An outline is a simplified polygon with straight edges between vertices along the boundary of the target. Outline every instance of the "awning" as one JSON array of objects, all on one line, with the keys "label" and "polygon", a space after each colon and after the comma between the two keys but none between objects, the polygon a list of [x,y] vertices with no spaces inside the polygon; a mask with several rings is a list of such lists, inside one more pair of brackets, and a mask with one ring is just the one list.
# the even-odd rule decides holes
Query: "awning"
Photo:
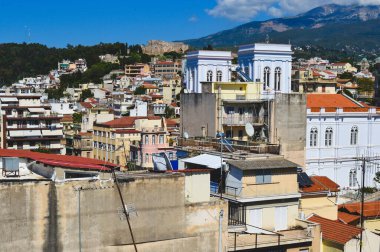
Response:
[{"label": "awning", "polygon": [[9,136],[12,137],[28,137],[41,136],[41,130],[17,130],[15,131],[9,131]]},{"label": "awning", "polygon": [[16,102],[19,100],[15,97],[2,97],[1,99],[0,97],[1,102]]},{"label": "awning", "polygon": [[205,166],[211,169],[219,169],[221,166],[221,160],[220,156],[218,156],[207,154],[201,154],[201,155],[190,158],[183,159],[182,161],[186,163],[190,163],[200,165]]},{"label": "awning", "polygon": [[42,130],[42,135],[45,136],[62,136],[63,134],[62,130]]},{"label": "awning", "polygon": [[45,111],[45,109],[43,108],[28,108],[29,112],[36,113],[44,113]]}]

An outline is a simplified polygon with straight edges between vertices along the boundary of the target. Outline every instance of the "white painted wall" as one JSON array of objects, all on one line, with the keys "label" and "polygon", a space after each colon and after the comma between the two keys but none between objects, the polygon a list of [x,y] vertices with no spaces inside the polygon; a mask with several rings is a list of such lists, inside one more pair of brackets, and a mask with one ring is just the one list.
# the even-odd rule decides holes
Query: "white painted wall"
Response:
[{"label": "white painted wall", "polygon": [[231,75],[230,71],[232,62],[232,53],[227,51],[195,51],[187,54],[186,59],[185,76],[185,80],[186,88],[189,92],[194,93],[202,93],[202,87],[201,82],[207,81],[207,72],[212,70],[212,81],[216,83],[217,72],[222,70],[222,82],[229,82],[231,79]]},{"label": "white painted wall", "polygon": [[[355,170],[357,174],[357,179],[361,184],[361,161],[356,161],[355,159],[363,156],[372,157],[377,155],[380,156],[380,114],[376,114],[376,109],[370,109],[370,112],[363,112],[349,113],[345,112],[341,109],[338,109],[337,113],[326,113],[323,108],[320,113],[311,113],[309,108],[307,114],[306,159],[306,170],[309,175],[319,175],[328,177],[340,185],[341,189],[349,188],[349,176],[351,170]],[[373,179],[375,173],[379,170],[375,164],[367,163],[365,186],[377,186]],[[313,127],[317,128],[318,134],[317,147],[310,147],[310,132]],[[350,145],[351,129],[354,125],[358,127],[358,145]],[[333,137],[332,146],[325,146],[325,132],[328,127],[333,128]],[[350,188],[357,188],[356,186]]]},{"label": "white painted wall", "polygon": [[[238,63],[241,69],[247,73],[253,81],[262,82],[264,81],[264,68],[269,66],[270,70],[269,87],[266,88],[267,91],[274,92],[275,87],[274,83],[275,77],[275,70],[278,66],[281,70],[280,80],[280,90],[275,92],[287,93],[291,93],[291,70],[292,54],[291,45],[285,44],[263,44],[257,43],[255,44],[240,46],[238,53]],[[245,71],[248,67],[248,73]]]}]

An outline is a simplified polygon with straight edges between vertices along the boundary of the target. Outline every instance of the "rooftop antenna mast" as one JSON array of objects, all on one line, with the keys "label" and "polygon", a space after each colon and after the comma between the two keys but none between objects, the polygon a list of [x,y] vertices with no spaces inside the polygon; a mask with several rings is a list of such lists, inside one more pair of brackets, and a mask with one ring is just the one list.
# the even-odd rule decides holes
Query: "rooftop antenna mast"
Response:
[{"label": "rooftop antenna mast", "polygon": [[269,36],[267,33],[266,36],[265,43],[268,44],[269,44],[270,40]]}]

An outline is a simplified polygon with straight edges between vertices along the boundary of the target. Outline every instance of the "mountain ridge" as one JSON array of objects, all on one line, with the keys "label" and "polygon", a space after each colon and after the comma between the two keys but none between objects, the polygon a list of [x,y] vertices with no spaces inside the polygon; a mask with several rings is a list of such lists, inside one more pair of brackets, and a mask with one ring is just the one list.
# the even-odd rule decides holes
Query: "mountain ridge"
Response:
[{"label": "mountain ridge", "polygon": [[[339,39],[341,35],[339,32],[343,33],[350,29],[353,35],[359,35],[361,30],[365,30],[369,36],[368,30],[365,26],[370,23],[371,27],[375,26],[370,21],[376,22],[380,20],[380,5],[370,5],[366,6],[360,5],[345,5],[329,4],[314,8],[304,13],[290,17],[276,18],[263,21],[254,21],[243,24],[231,29],[225,30],[196,39],[185,40],[181,41],[195,47],[203,47],[209,45],[216,47],[229,47],[241,44],[264,41],[267,34],[271,37],[275,38],[276,42],[286,43],[290,40],[303,42],[296,45],[316,44],[319,40],[319,45],[323,46],[328,45],[335,49],[340,47],[342,43],[336,43],[336,45],[330,45],[329,38],[334,41]],[[376,41],[371,40],[369,44],[362,43],[355,38],[348,39],[346,46],[358,46],[364,44],[366,49],[372,49],[377,45]],[[307,39],[302,39],[303,33],[311,37],[309,42]],[[378,40],[380,37],[376,33],[377,28],[373,32],[377,35],[373,39]],[[311,33],[315,32],[321,37],[316,37]],[[332,38],[330,33],[334,34]]]}]

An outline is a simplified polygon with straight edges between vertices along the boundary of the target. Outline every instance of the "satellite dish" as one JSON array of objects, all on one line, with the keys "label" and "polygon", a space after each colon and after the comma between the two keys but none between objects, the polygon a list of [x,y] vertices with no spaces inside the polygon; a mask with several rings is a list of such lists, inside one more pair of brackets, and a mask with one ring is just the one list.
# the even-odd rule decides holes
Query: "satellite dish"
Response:
[{"label": "satellite dish", "polygon": [[245,128],[246,134],[250,137],[252,137],[253,136],[255,132],[254,128],[251,123],[246,123]]},{"label": "satellite dish", "polygon": [[184,138],[187,139],[189,138],[189,134],[186,132],[184,132],[183,135]]}]

